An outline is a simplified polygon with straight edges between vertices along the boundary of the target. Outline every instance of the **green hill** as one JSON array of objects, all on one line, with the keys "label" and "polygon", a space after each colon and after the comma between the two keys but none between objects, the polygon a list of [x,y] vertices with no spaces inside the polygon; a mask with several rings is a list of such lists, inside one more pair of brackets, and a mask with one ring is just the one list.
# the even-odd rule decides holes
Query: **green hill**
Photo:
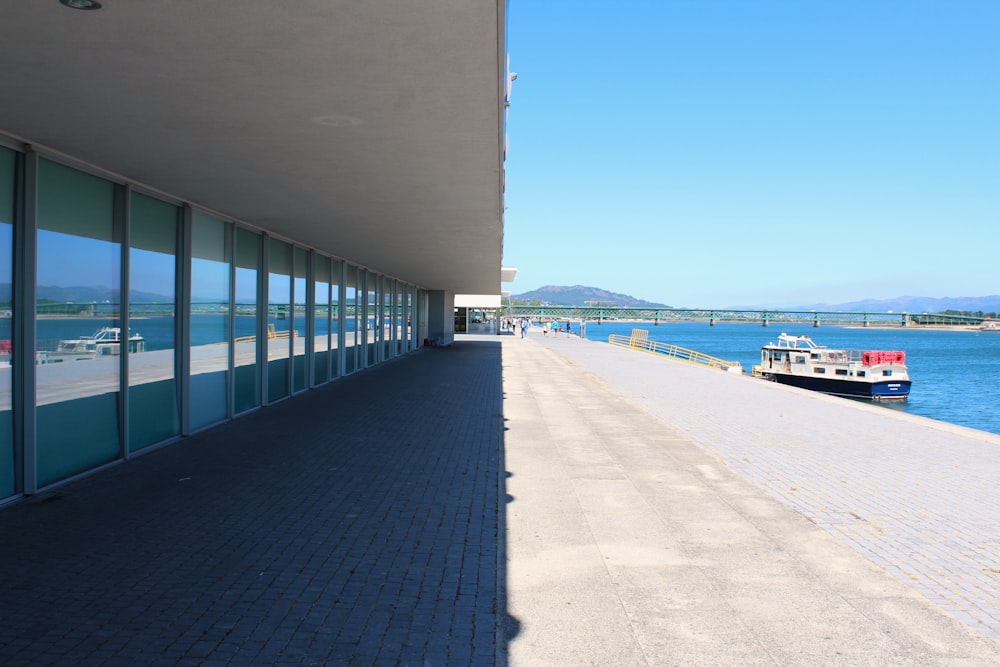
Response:
[{"label": "green hill", "polygon": [[665,304],[650,302],[627,295],[608,291],[599,288],[577,285],[573,286],[545,286],[538,289],[520,294],[512,295],[511,299],[515,302],[531,303],[536,301],[544,305],[573,306],[581,307],[602,305],[620,307],[671,308]]}]

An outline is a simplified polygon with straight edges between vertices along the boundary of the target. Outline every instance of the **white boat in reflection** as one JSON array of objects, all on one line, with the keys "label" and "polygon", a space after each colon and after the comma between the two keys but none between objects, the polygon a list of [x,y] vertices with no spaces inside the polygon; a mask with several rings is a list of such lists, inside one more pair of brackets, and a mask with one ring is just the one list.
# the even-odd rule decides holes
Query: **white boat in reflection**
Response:
[{"label": "white boat in reflection", "polygon": [[[102,327],[93,334],[75,339],[60,340],[53,351],[47,353],[48,362],[58,361],[64,358],[79,360],[91,359],[97,356],[116,355],[121,354],[121,342],[122,332],[119,327]],[[127,343],[130,354],[145,351],[145,338],[140,334],[129,331]]]}]

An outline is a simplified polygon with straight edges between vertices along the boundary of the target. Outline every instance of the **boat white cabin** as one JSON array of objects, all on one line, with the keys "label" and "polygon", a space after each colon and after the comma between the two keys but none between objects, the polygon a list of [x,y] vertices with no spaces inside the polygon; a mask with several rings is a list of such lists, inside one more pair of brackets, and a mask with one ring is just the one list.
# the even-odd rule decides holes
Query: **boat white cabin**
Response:
[{"label": "boat white cabin", "polygon": [[[102,327],[93,334],[75,339],[62,340],[57,344],[56,349],[48,354],[49,357],[71,357],[75,359],[89,359],[99,355],[119,355],[121,351],[121,329],[117,327]],[[141,352],[145,350],[145,339],[141,334],[130,331],[127,342],[128,348],[131,353]]]}]

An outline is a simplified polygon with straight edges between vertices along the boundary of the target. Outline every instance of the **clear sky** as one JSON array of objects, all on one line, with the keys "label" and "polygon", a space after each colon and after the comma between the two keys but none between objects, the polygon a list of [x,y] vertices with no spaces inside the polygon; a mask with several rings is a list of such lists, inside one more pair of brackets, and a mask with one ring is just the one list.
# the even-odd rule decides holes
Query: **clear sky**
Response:
[{"label": "clear sky", "polygon": [[508,41],[511,71],[516,72],[509,111],[504,265],[519,268],[517,281],[504,287],[517,294],[549,284],[594,286],[678,307],[787,306],[903,296],[982,296],[1000,293],[1000,0],[509,0]]}]

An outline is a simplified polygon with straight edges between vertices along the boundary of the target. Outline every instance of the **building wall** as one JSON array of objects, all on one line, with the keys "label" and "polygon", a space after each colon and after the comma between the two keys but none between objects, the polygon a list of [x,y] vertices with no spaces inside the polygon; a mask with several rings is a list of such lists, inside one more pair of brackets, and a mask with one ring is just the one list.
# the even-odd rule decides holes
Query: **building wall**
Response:
[{"label": "building wall", "polygon": [[[18,150],[0,136],[0,501],[31,493],[235,417],[417,349],[420,290],[411,285],[235,221],[100,175],[83,171],[51,156]],[[116,343],[96,338],[117,330],[122,338]]]},{"label": "building wall", "polygon": [[440,291],[433,291],[428,294],[428,321],[429,325],[428,338],[433,341],[436,346],[448,346],[454,342],[455,332],[454,307],[454,295],[448,292]]}]

